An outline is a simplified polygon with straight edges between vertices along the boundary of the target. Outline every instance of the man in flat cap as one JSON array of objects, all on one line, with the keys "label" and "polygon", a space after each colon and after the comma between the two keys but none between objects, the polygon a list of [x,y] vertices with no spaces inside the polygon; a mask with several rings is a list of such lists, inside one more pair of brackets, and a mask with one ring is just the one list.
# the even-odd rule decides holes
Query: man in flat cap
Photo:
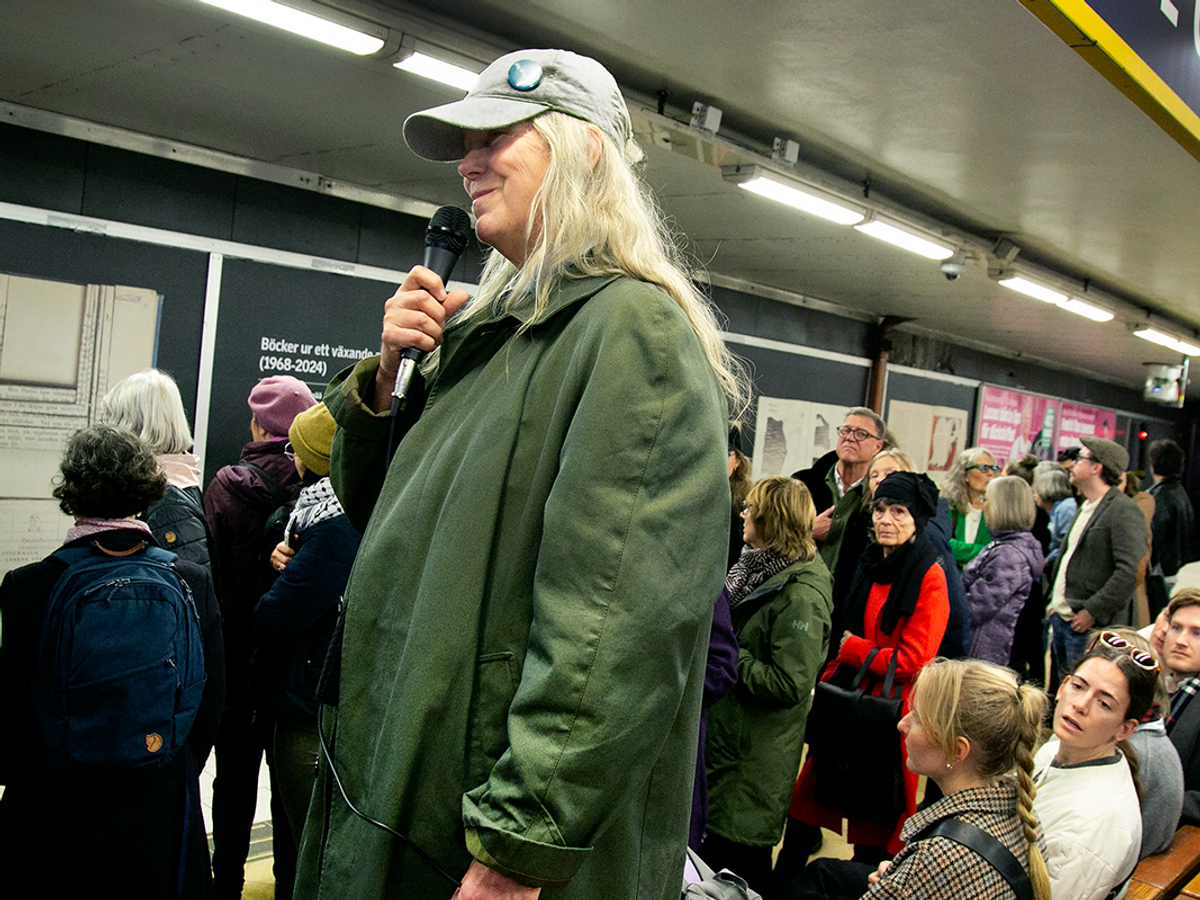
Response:
[{"label": "man in flat cap", "polygon": [[1050,686],[1056,686],[1084,651],[1089,631],[1096,627],[1130,624],[1138,566],[1147,549],[1146,520],[1136,503],[1117,487],[1130,459],[1127,450],[1112,441],[1095,437],[1083,437],[1081,449],[1069,477],[1083,498],[1064,540],[1048,607],[1052,636],[1052,668]]}]

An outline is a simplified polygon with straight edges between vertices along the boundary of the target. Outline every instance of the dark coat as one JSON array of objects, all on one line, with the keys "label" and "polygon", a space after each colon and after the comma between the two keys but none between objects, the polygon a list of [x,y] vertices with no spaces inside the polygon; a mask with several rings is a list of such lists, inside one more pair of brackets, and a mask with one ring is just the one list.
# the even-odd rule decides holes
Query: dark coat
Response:
[{"label": "dark coat", "polygon": [[870,539],[870,517],[864,505],[865,482],[860,482],[845,492],[841,499],[835,500],[832,484],[837,482],[834,468],[838,461],[836,451],[830,451],[815,462],[811,468],[795,472],[792,477],[802,482],[809,489],[817,514],[834,506],[834,511],[829,533],[825,541],[820,543],[821,556],[831,575],[835,615],[833,633],[840,635],[837,616],[854,577],[858,562]]},{"label": "dark coat", "polygon": [[[1065,596],[1073,612],[1086,608],[1098,626],[1131,623],[1136,579],[1141,559],[1146,553],[1148,537],[1145,516],[1133,500],[1115,487],[1109,490],[1100,501],[1079,538],[1079,545],[1071,556],[1066,573]],[[1061,558],[1066,559],[1069,549],[1074,519],[1063,538]]]},{"label": "dark coat", "polygon": [[1194,511],[1190,500],[1178,476],[1167,476],[1149,488],[1149,493],[1155,500],[1155,509],[1151,525],[1153,535],[1152,546],[1152,563],[1161,567],[1162,574],[1169,577],[1175,575],[1181,566],[1194,559]]},{"label": "dark coat", "polygon": [[201,492],[198,487],[180,488],[169,483],[163,497],[150,506],[142,518],[146,522],[159,546],[177,554],[181,559],[193,562],[206,568],[214,575],[214,585],[217,579],[212,567],[216,551],[204,511]]},{"label": "dark coat", "polygon": [[229,707],[247,707],[252,699],[250,667],[256,644],[253,612],[259,598],[270,585],[274,574],[267,564],[270,548],[264,546],[263,527],[267,519],[280,505],[280,499],[257,473],[242,463],[250,463],[268,473],[285,491],[289,500],[295,500],[301,485],[293,462],[284,455],[285,441],[273,440],[245,444],[239,464],[220,469],[204,494],[205,513],[215,541],[220,581],[216,586],[223,616],[227,666],[228,702]]},{"label": "dark coat", "polygon": [[970,609],[962,579],[950,542],[953,533],[948,502],[939,496],[937,513],[927,523],[924,533],[934,548],[945,575],[949,606],[949,617],[943,639],[937,654],[947,658],[962,658],[967,656],[971,641]]},{"label": "dark coat", "polygon": [[335,628],[338,608],[362,537],[343,515],[319,522],[305,530],[294,542],[295,555],[267,593],[262,596],[255,609],[255,621],[261,641],[255,663],[259,708],[269,711],[277,719],[295,721],[317,721],[316,688]]},{"label": "dark coat", "polygon": [[737,669],[739,652],[736,635],[733,628],[727,592],[723,589],[714,606],[714,612],[708,647],[699,731],[699,738],[692,808],[689,826],[688,846],[697,851],[704,836],[708,815],[708,787],[705,752],[708,712],[714,704],[733,689],[738,679]]},{"label": "dark coat", "polygon": [[[187,842],[183,898],[205,898],[211,890],[208,849],[200,807],[199,774],[211,749],[220,718],[224,691],[224,668],[220,614],[210,577],[204,568],[180,559],[177,569],[190,586],[201,621],[207,680],[199,711],[182,752],[167,766],[119,774],[63,773],[47,769],[39,742],[28,681],[34,671],[44,609],[54,584],[66,567],[60,561],[50,558],[8,572],[0,586],[0,611],[3,617],[3,644],[0,648],[0,716],[9,739],[0,742],[0,781],[6,788],[0,803],[0,897],[50,897],[126,898],[133,894],[148,898],[176,898],[186,814]],[[144,532],[123,529],[103,536],[108,549],[128,549],[146,537]]]},{"label": "dark coat", "polygon": [[1200,699],[1192,698],[1184,708],[1178,719],[1168,725],[1168,735],[1178,752],[1183,769],[1185,793],[1180,821],[1179,825],[1188,824],[1200,827]]}]

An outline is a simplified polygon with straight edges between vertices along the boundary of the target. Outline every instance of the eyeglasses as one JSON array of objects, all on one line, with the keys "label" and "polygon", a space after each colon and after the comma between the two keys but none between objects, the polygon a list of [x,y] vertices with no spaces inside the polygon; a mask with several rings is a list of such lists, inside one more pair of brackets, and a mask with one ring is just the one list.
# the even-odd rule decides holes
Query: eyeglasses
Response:
[{"label": "eyeglasses", "polygon": [[284,447],[283,453],[286,458],[292,461],[295,459],[295,452],[292,444],[289,440]]},{"label": "eyeglasses", "polygon": [[977,470],[984,474],[990,473],[995,474],[1001,472],[1001,467],[998,465],[986,465],[980,464],[966,467],[966,471],[970,471]]},{"label": "eyeglasses", "polygon": [[1077,461],[1084,461],[1100,463],[1094,456],[1081,454],[1077,457]]},{"label": "eyeglasses", "polygon": [[1099,634],[1098,641],[1111,649],[1126,651],[1136,665],[1147,671],[1158,672],[1160,668],[1158,663],[1153,655],[1145,651],[1134,648],[1126,639],[1111,631],[1104,631]]},{"label": "eyeglasses", "polygon": [[870,439],[883,440],[876,435],[863,429],[856,429],[844,425],[837,428],[837,433],[839,437],[846,438],[852,437],[859,441]]}]

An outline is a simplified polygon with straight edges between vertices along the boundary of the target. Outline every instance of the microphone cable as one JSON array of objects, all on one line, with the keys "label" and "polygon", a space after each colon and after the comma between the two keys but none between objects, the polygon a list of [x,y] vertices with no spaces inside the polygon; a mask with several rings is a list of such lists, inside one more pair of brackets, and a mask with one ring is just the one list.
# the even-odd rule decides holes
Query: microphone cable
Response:
[{"label": "microphone cable", "polygon": [[342,800],[353,814],[363,821],[386,832],[404,843],[434,871],[454,885],[456,889],[461,888],[461,881],[447,872],[411,839],[394,828],[363,813],[350,799],[337,771],[329,748],[327,744],[321,719],[321,709],[318,713],[318,736],[322,752]]}]

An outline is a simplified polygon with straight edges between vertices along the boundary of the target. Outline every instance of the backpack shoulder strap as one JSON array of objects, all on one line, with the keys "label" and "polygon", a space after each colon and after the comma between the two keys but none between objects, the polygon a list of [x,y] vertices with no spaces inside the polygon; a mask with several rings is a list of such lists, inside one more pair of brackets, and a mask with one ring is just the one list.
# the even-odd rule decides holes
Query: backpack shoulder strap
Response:
[{"label": "backpack shoulder strap", "polygon": [[981,856],[1001,874],[1012,889],[1018,900],[1033,900],[1033,889],[1028,873],[1011,852],[992,835],[974,825],[955,818],[947,818],[920,833],[916,840],[923,840],[936,836],[944,837],[966,847]]},{"label": "backpack shoulder strap", "polygon": [[290,502],[292,498],[288,491],[271,475],[264,469],[254,464],[246,462],[238,462],[238,466],[249,470],[257,474],[264,483],[268,491],[271,500],[277,506]]}]

